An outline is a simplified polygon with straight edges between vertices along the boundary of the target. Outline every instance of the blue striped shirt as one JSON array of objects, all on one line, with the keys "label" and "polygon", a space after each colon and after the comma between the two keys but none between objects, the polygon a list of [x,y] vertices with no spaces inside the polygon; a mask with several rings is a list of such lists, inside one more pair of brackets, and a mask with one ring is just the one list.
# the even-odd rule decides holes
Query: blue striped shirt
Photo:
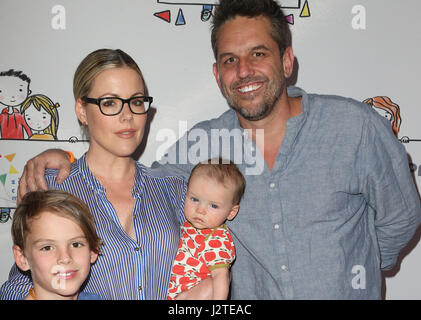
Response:
[{"label": "blue striped shirt", "polygon": [[[104,242],[99,256],[96,263],[92,265],[90,275],[82,290],[99,294],[103,299],[128,299],[132,300],[155,299],[166,299],[170,275],[180,236],[180,227],[184,221],[183,209],[186,184],[183,177],[169,174],[162,169],[149,169],[135,161],[135,179],[132,194],[135,200],[133,215],[133,223],[136,240],[127,235],[120,223],[114,208],[107,198],[105,189],[94,176],[88,166],[84,155],[72,165],[70,175],[60,186],[56,182],[57,170],[46,170],[46,178],[49,188],[67,191],[77,196],[86,203],[94,217],[97,233]],[[31,285],[30,278],[22,274],[14,265],[10,273],[9,279],[2,287],[0,291],[0,299],[19,299],[26,295]]]}]

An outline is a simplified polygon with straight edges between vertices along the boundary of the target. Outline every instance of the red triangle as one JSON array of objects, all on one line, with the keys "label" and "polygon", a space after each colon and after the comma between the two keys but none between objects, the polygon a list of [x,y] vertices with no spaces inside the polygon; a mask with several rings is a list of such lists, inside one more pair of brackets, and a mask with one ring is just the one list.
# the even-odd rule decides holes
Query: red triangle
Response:
[{"label": "red triangle", "polygon": [[154,13],[154,17],[155,16],[169,23],[171,22],[171,17],[170,10],[167,10],[165,11]]}]

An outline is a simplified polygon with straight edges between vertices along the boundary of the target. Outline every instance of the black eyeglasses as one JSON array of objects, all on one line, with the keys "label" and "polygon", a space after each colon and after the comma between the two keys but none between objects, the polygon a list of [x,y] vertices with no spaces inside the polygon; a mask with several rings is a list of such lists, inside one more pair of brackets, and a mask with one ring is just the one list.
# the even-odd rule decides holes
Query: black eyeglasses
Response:
[{"label": "black eyeglasses", "polygon": [[86,103],[90,103],[98,105],[101,113],[107,116],[111,116],[119,114],[122,110],[126,102],[129,106],[130,111],[134,114],[143,114],[147,113],[153,100],[153,97],[145,96],[135,96],[128,99],[124,99],[116,97],[91,98],[84,96],[86,97],[82,97],[82,101]]}]

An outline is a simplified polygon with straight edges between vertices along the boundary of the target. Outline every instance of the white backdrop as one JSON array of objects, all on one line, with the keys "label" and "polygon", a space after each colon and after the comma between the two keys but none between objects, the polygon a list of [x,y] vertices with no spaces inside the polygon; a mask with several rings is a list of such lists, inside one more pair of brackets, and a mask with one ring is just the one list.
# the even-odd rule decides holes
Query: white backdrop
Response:
[{"label": "white backdrop", "polygon": [[[90,52],[99,48],[122,48],[137,61],[143,71],[151,94],[154,98],[154,112],[145,144],[146,149],[135,154],[147,166],[162,155],[164,145],[170,142],[157,139],[159,130],[169,129],[174,132],[174,139],[179,137],[196,122],[217,116],[227,109],[212,74],[213,55],[211,51],[208,15],[215,1],[207,0],[162,1],[158,0],[38,0],[0,0],[0,35],[2,42],[0,57],[0,72],[9,70],[22,71],[30,80],[31,95],[42,93],[61,106],[57,109],[59,117],[56,141],[36,141],[28,139],[7,139],[3,130],[0,142],[0,205],[2,212],[0,227],[0,282],[6,280],[12,262],[9,213],[15,208],[16,186],[26,160],[47,148],[58,147],[73,151],[79,157],[87,148],[80,131],[73,109],[72,82],[73,74],[79,62]],[[399,106],[401,121],[398,137],[404,144],[411,159],[411,166],[419,189],[421,184],[421,132],[419,124],[421,112],[418,100],[421,46],[414,38],[421,29],[421,2],[414,0],[286,0],[281,2],[285,8],[293,34],[293,46],[297,61],[296,85],[309,92],[335,94],[351,97],[361,101],[378,96],[386,96]],[[393,271],[385,274],[386,299],[421,299],[421,245],[419,245],[420,229],[411,243],[403,252],[401,262]],[[3,96],[10,87],[3,87],[0,79],[0,108],[7,108],[8,104]]]}]

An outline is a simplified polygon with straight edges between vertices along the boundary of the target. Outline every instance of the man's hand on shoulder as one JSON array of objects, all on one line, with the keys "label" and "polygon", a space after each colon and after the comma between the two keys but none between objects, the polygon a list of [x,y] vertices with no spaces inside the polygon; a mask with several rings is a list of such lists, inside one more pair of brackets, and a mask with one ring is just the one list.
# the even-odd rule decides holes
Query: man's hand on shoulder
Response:
[{"label": "man's hand on shoulder", "polygon": [[48,189],[44,176],[46,167],[47,168],[60,170],[57,176],[57,183],[61,183],[69,176],[71,164],[69,154],[60,149],[49,149],[29,160],[28,161],[25,166],[21,177],[19,183],[17,198],[17,203],[19,204],[23,196],[29,191],[44,190]]}]

